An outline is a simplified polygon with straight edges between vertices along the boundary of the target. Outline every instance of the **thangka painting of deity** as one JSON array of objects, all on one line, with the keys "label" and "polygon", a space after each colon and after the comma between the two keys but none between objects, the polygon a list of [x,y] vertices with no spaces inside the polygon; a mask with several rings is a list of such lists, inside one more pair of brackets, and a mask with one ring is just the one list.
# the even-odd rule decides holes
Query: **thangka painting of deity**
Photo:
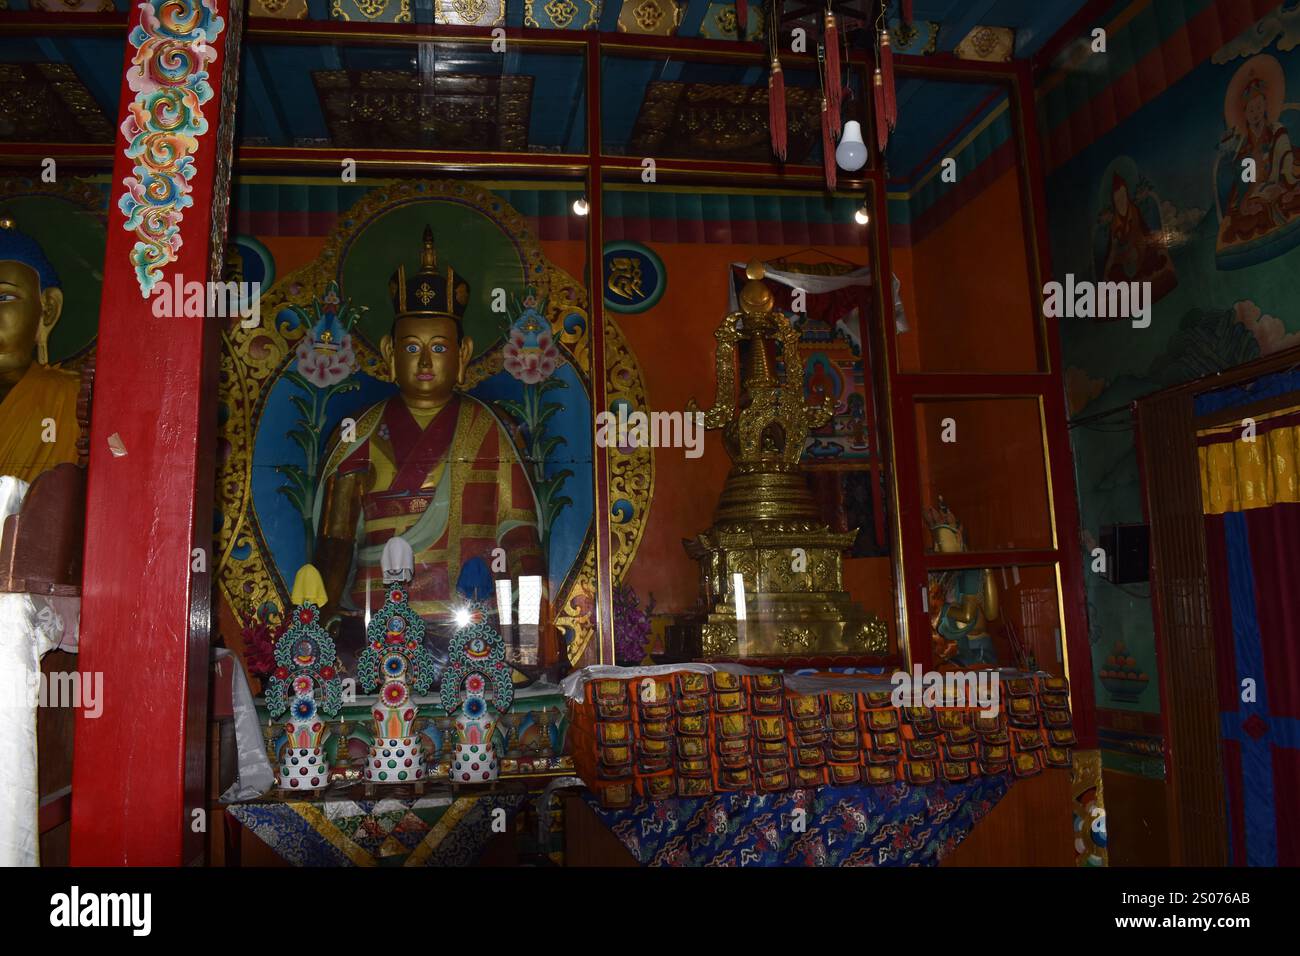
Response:
[{"label": "thangka painting of deity", "polygon": [[1258,54],[1243,62],[1229,82],[1224,101],[1225,132],[1221,140],[1214,173],[1216,205],[1219,221],[1215,255],[1217,268],[1226,270],[1242,268],[1272,259],[1294,247],[1300,239],[1300,172],[1287,118],[1294,122],[1300,106],[1286,102],[1286,79],[1280,62],[1269,54]]}]

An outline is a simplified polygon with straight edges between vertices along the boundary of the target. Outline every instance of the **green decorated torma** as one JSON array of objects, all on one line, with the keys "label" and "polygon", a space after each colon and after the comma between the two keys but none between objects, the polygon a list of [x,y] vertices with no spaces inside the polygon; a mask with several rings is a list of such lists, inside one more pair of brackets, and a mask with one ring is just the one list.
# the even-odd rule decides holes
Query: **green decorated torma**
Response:
[{"label": "green decorated torma", "polygon": [[[367,646],[357,660],[357,676],[363,690],[369,694],[382,685],[405,682],[415,694],[428,694],[436,676],[436,661],[424,645],[425,625],[408,604],[408,592],[401,585],[391,585],[388,590],[387,600],[379,612],[371,620],[367,630]],[[400,706],[401,701],[384,699],[387,706]]]},{"label": "green decorated torma", "polygon": [[[335,667],[336,653],[333,640],[321,625],[319,606],[305,601],[294,608],[290,626],[275,644],[275,659],[277,667],[268,680],[265,696],[269,714],[276,718],[288,711],[290,701],[314,701],[316,687],[323,693],[318,705],[322,714],[331,717],[337,715],[342,705],[341,680]],[[295,713],[297,719],[309,719],[309,713]]]},{"label": "green decorated torma", "polygon": [[481,698],[485,689],[482,685],[489,682],[493,685],[493,702],[498,712],[504,713],[511,707],[513,700],[513,686],[511,670],[505,659],[504,641],[488,622],[488,612],[481,603],[475,602],[467,609],[468,620],[454,635],[449,646],[449,661],[441,680],[441,701],[443,709],[450,715],[465,703],[466,695]]}]

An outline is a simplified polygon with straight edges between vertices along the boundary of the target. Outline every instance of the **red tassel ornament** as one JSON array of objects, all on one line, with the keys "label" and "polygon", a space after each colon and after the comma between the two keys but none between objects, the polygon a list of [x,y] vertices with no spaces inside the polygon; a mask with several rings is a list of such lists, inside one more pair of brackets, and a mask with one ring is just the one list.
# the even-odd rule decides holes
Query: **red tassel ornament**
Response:
[{"label": "red tassel ornament", "polygon": [[889,130],[884,113],[885,109],[883,85],[881,70],[878,66],[874,72],[873,85],[874,91],[875,125],[879,150],[883,152],[888,142]]},{"label": "red tassel ornament", "polygon": [[784,162],[787,155],[787,123],[785,89],[782,69],[777,58],[773,56],[769,76],[769,120],[772,148],[774,153],[780,161]]},{"label": "red tassel ornament", "polygon": [[892,130],[897,125],[897,108],[893,56],[888,31],[882,31],[880,57],[884,104],[884,114],[888,127]]},{"label": "red tassel ornament", "polygon": [[735,9],[737,20],[737,29],[738,37],[742,40],[746,38],[748,17],[748,4],[747,0],[735,0]]},{"label": "red tassel ornament", "polygon": [[842,98],[840,67],[840,57],[837,25],[833,13],[828,10],[825,16],[824,37],[826,72],[826,92],[828,107],[832,115],[832,131],[838,134],[840,127],[840,113]]},{"label": "red tassel ornament", "polygon": [[901,19],[904,23],[911,24],[914,22],[913,11],[913,4],[912,0],[901,0]]},{"label": "red tassel ornament", "polygon": [[835,157],[835,146],[830,127],[830,111],[827,98],[823,97],[821,103],[822,137],[822,146],[825,178],[828,190],[835,190],[837,181],[837,167]]}]

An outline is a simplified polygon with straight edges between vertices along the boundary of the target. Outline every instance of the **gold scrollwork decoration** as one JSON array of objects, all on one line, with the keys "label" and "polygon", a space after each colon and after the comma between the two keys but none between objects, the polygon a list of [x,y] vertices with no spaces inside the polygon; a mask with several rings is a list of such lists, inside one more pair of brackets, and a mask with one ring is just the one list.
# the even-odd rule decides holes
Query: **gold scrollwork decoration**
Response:
[{"label": "gold scrollwork decoration", "polygon": [[685,3],[678,3],[673,0],[634,0],[624,5],[619,15],[617,27],[620,32],[648,34],[663,36],[672,34],[681,21]]},{"label": "gold scrollwork decoration", "polygon": [[570,664],[575,667],[579,665],[594,635],[596,582],[595,549],[589,546],[585,549],[581,567],[555,618],[555,624],[562,634],[572,634],[566,652]]},{"label": "gold scrollwork decoration", "polygon": [[[623,448],[612,446],[594,451],[607,456],[609,479],[608,505],[611,515],[611,581],[621,581],[631,564],[645,530],[654,490],[654,462],[652,450],[647,447]],[[624,400],[634,409],[649,409],[649,401],[643,377],[636,358],[617,323],[607,314],[604,325],[606,366],[604,386],[608,403]],[[575,610],[566,607],[562,613],[574,629],[574,637],[569,646],[568,657],[574,665],[581,659],[594,632],[593,622],[589,619],[577,623],[572,619]],[[563,302],[566,293],[560,290],[550,298]],[[585,341],[578,344],[583,356],[589,355]],[[594,585],[595,571],[594,561],[591,568],[591,579]],[[586,614],[594,609],[594,596]],[[557,338],[563,343],[563,337],[557,332]]]},{"label": "gold scrollwork decoration", "polygon": [[735,626],[727,622],[709,622],[703,626],[701,635],[702,649],[704,657],[715,657],[723,654],[732,648],[737,642],[738,638]]},{"label": "gold scrollwork decoration", "polygon": [[[385,13],[388,6],[389,0],[351,0],[351,4],[355,11],[367,20],[374,21]],[[401,23],[412,23],[410,0],[398,0],[398,11],[390,22]],[[343,0],[332,0],[330,10],[332,18],[351,22],[352,18],[345,7]]]},{"label": "gold scrollwork decoration", "polygon": [[438,24],[472,26],[486,26],[503,24],[505,17],[505,0],[435,0],[434,9],[434,20]]},{"label": "gold scrollwork decoration", "polygon": [[778,642],[782,648],[789,652],[796,652],[809,649],[815,641],[815,636],[812,630],[806,626],[794,625],[787,625],[781,629],[778,635]]},{"label": "gold scrollwork decoration", "polygon": [[486,10],[487,6],[487,0],[451,0],[452,7],[460,18],[463,23],[470,24],[476,23]]},{"label": "gold scrollwork decoration", "polygon": [[869,654],[883,656],[889,654],[889,638],[887,625],[880,617],[871,613],[866,620],[851,625],[851,630],[847,637],[847,644],[860,648]]},{"label": "gold scrollwork decoration", "polygon": [[665,15],[656,0],[642,0],[633,9],[633,14],[639,26],[647,30],[653,29]]},{"label": "gold scrollwork decoration", "polygon": [[566,28],[573,22],[579,11],[573,0],[552,0],[546,3],[543,8],[551,19],[552,23],[559,28]]}]

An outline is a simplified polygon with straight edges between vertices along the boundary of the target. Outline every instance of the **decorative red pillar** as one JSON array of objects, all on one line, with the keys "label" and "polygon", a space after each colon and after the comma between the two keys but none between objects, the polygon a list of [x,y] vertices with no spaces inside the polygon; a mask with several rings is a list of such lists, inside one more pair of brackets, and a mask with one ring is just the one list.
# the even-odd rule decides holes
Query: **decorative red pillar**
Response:
[{"label": "decorative red pillar", "polygon": [[86,673],[102,672],[104,705],[98,719],[77,713],[73,775],[71,857],[75,865],[183,865],[200,859],[207,820],[193,811],[205,808],[206,734],[218,320],[184,316],[177,302],[167,318],[156,317],[149,295],[157,286],[221,278],[242,4],[229,0],[155,0],[136,3],[131,14],[116,139],[92,415],[79,665]]}]

